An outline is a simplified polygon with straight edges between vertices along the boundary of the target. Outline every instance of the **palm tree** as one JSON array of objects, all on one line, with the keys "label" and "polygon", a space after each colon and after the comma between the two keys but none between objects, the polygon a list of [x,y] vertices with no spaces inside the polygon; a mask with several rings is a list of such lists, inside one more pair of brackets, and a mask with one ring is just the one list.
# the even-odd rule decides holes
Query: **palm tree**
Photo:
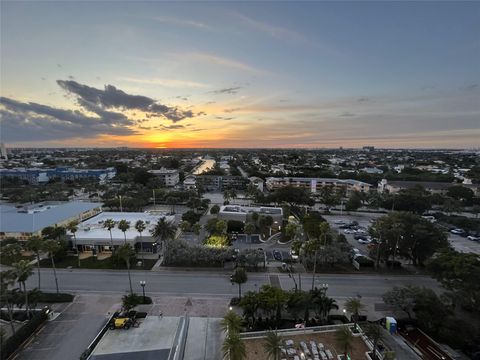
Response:
[{"label": "palm tree", "polygon": [[335,340],[338,347],[342,349],[344,356],[345,360],[347,357],[348,352],[352,347],[353,336],[347,326],[341,326],[335,333]]},{"label": "palm tree", "polygon": [[58,279],[57,277],[55,264],[54,259],[55,254],[60,248],[60,246],[57,241],[53,240],[48,240],[43,243],[43,248],[49,255],[51,260],[54,276],[56,287],[56,291],[58,295],[59,292]]},{"label": "palm tree", "polygon": [[112,219],[106,219],[104,222],[103,227],[107,229],[108,230],[110,234],[111,246],[112,254],[114,251],[114,246],[113,241],[112,230],[115,226],[115,221]]},{"label": "palm tree", "polygon": [[6,307],[9,316],[11,329],[13,334],[17,333],[16,332],[13,319],[13,312],[16,301],[16,297],[18,294],[18,289],[9,290],[9,288],[15,284],[16,280],[16,273],[12,270],[8,270],[0,272],[0,306]]},{"label": "palm tree", "polygon": [[142,266],[144,263],[143,244],[142,232],[146,229],[146,225],[143,220],[138,220],[135,224],[135,229],[139,232],[140,236],[141,254],[142,262]]},{"label": "palm tree", "polygon": [[36,256],[37,262],[38,282],[38,289],[42,288],[41,287],[40,263],[40,252],[42,249],[43,244],[43,240],[41,237],[37,236],[33,236],[28,239],[26,246],[28,250],[30,250],[34,252]]},{"label": "palm tree", "polygon": [[28,319],[30,316],[29,317],[28,297],[28,293],[26,287],[26,282],[29,277],[33,274],[32,265],[26,260],[21,260],[11,265],[13,266],[16,277],[16,281],[21,285],[19,286],[23,285],[23,289],[25,298],[25,303],[27,315]]},{"label": "palm tree", "polygon": [[229,333],[226,337],[222,345],[223,359],[236,360],[242,360],[246,358],[246,351],[245,344],[240,337],[239,333]]},{"label": "palm tree", "polygon": [[326,296],[326,289],[321,289],[315,288],[314,291],[311,291],[311,300],[317,314],[323,322],[327,319],[330,312],[335,309],[339,308],[334,299]]},{"label": "palm tree", "polygon": [[80,267],[80,255],[78,251],[76,235],[76,233],[78,229],[78,222],[74,221],[71,221],[67,226],[67,230],[71,232],[73,234],[75,250],[76,250],[78,259],[78,267]]},{"label": "palm tree", "polygon": [[237,268],[231,277],[231,282],[233,283],[237,283],[239,287],[239,299],[241,299],[241,284],[245,283],[247,280],[247,274],[244,268]]},{"label": "palm tree", "polygon": [[354,329],[357,329],[357,324],[359,316],[360,311],[364,308],[364,306],[361,302],[360,298],[356,297],[358,298],[352,298],[348,299],[345,303],[345,307],[346,311],[347,311],[353,315],[354,325]]},{"label": "palm tree", "polygon": [[372,355],[372,359],[375,360],[377,359],[377,355],[376,353],[379,340],[382,338],[382,331],[381,327],[377,324],[369,324],[365,329],[365,333],[367,337],[371,340],[373,344]]},{"label": "palm tree", "polygon": [[282,339],[276,332],[270,331],[267,334],[265,341],[263,345],[264,349],[267,354],[267,359],[278,360],[280,360],[281,351]]},{"label": "palm tree", "polygon": [[124,236],[124,244],[126,244],[126,232],[130,227],[130,222],[129,222],[125,220],[120,220],[117,227],[123,232]]},{"label": "palm tree", "polygon": [[[326,245],[327,236],[330,231],[330,228],[328,222],[321,222],[319,226],[320,238],[324,237],[324,244],[323,242],[324,250]],[[312,278],[312,291],[314,288],[315,276],[316,272],[316,268],[318,253],[318,249],[320,245],[319,243],[316,243],[315,251],[314,256],[314,264]]]},{"label": "palm tree", "polygon": [[2,256],[7,259],[10,259],[12,263],[17,261],[21,259],[22,255],[22,247],[17,243],[12,243],[3,247],[1,253]]},{"label": "palm tree", "polygon": [[232,310],[229,310],[225,316],[223,318],[220,323],[222,330],[227,333],[239,333],[242,329],[242,318]]},{"label": "palm tree", "polygon": [[162,244],[162,249],[164,257],[164,262],[166,262],[165,258],[167,253],[166,248],[169,239],[174,239],[176,232],[176,227],[170,222],[166,221],[165,217],[162,217],[151,231],[151,235],[155,238],[159,239]]},{"label": "palm tree", "polygon": [[133,294],[133,290],[132,285],[130,270],[130,263],[131,259],[135,254],[134,250],[131,248],[130,244],[125,244],[118,248],[117,252],[117,256],[121,259],[125,261],[127,267],[127,271],[129,280],[130,294]]},{"label": "palm tree", "polygon": [[252,235],[256,228],[254,224],[252,223],[247,223],[244,228],[244,232],[250,237]]}]

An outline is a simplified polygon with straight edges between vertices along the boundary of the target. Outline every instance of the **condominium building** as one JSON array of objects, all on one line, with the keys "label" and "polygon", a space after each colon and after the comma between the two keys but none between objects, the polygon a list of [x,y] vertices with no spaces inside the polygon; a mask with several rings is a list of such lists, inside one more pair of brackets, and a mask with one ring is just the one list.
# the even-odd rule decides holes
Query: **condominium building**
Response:
[{"label": "condominium building", "polygon": [[196,183],[197,187],[201,187],[207,191],[222,191],[225,189],[231,188],[237,190],[245,190],[249,180],[241,176],[235,176],[213,175],[200,175],[196,177]]},{"label": "condominium building", "polygon": [[179,171],[174,169],[170,169],[162,168],[161,169],[155,170],[149,170],[148,172],[153,175],[160,179],[164,186],[169,187],[173,187],[178,184],[180,180],[179,175]]},{"label": "condominium building", "polygon": [[304,188],[311,191],[313,193],[315,193],[325,186],[333,186],[336,188],[342,188],[346,190],[347,194],[352,191],[369,192],[371,188],[370,184],[356,180],[348,179],[326,178],[314,178],[292,177],[268,177],[265,182],[266,188],[271,191],[282,187],[289,186]]},{"label": "condominium building", "polygon": [[0,169],[0,178],[7,177],[14,177],[26,181],[31,184],[45,183],[53,179],[58,179],[62,181],[70,180],[87,179],[87,178],[96,179],[100,182],[105,182],[115,177],[117,171],[112,167],[104,169],[78,169],[66,167],[59,167],[57,168],[24,168]]}]

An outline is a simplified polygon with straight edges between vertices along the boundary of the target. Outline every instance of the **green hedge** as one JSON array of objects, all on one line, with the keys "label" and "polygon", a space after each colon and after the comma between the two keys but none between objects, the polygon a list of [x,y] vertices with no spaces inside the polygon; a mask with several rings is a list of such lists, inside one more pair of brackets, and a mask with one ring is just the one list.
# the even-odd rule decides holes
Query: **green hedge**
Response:
[{"label": "green hedge", "polygon": [[47,303],[68,302],[72,302],[75,296],[71,294],[67,293],[49,293],[41,292],[39,296],[38,302]]},{"label": "green hedge", "polygon": [[44,311],[35,313],[31,320],[29,321],[19,329],[18,329],[16,333],[4,341],[1,347],[0,356],[1,360],[8,359],[9,356],[13,354],[16,350],[20,348],[21,344],[31,336],[47,319],[46,313]]}]

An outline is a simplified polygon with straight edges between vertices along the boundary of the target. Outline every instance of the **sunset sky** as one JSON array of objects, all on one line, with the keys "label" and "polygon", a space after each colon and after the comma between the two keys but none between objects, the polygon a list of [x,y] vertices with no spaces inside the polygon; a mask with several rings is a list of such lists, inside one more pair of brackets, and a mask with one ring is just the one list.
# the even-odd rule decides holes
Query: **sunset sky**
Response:
[{"label": "sunset sky", "polygon": [[480,2],[170,2],[67,2],[1,2],[1,97],[0,101],[1,141],[10,146],[73,146],[188,147],[360,147],[366,145],[385,147],[461,148],[480,147]]}]

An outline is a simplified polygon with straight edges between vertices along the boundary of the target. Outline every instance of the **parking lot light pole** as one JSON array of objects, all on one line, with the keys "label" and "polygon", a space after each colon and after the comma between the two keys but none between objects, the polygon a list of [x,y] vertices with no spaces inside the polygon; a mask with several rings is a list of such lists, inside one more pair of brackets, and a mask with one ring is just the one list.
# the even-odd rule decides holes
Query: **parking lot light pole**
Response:
[{"label": "parking lot light pole", "polygon": [[140,281],[140,285],[142,286],[143,298],[143,303],[145,303],[145,289],[146,281]]}]

